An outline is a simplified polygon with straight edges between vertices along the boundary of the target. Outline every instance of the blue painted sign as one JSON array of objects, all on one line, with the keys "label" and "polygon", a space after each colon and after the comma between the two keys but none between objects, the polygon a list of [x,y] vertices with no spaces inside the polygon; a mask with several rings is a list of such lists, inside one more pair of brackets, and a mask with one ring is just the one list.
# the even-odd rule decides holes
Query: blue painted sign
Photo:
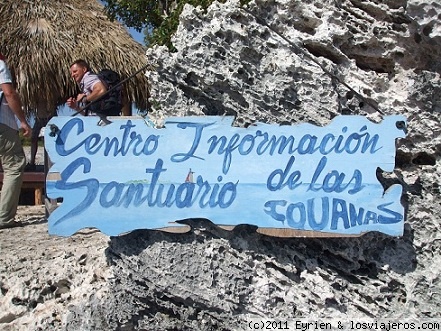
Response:
[{"label": "blue painted sign", "polygon": [[395,139],[405,136],[405,118],[401,116],[388,116],[380,123],[374,123],[362,116],[338,116],[326,127],[319,127],[309,124],[282,126],[257,123],[247,128],[232,127],[233,117],[196,117],[168,118],[163,129],[152,128],[143,118],[114,118],[108,126],[97,126],[97,117],[53,117],[45,134],[45,147],[52,163],[46,184],[47,197],[63,201],[49,216],[49,233],[60,235],[70,235],[85,227],[95,227],[110,236],[137,229],[158,229],[181,226],[173,221],[191,218],[205,218],[220,226],[234,226],[240,224],[250,224],[266,229],[287,229],[346,235],[356,235],[370,231],[377,231],[396,236],[403,234],[404,209],[400,202],[403,187],[394,184],[386,192],[376,176],[377,168],[390,172],[395,168]]}]

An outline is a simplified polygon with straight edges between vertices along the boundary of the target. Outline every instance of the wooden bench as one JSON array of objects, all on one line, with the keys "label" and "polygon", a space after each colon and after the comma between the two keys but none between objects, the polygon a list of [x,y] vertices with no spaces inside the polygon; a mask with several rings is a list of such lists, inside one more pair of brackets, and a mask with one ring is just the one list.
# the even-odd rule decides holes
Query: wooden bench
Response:
[{"label": "wooden bench", "polygon": [[[44,172],[24,172],[23,176],[23,180],[22,189],[34,189],[34,199],[35,205],[40,205],[44,203],[44,197],[45,177],[46,177]],[[3,172],[0,172],[0,184],[3,185],[3,176],[4,176]]]}]

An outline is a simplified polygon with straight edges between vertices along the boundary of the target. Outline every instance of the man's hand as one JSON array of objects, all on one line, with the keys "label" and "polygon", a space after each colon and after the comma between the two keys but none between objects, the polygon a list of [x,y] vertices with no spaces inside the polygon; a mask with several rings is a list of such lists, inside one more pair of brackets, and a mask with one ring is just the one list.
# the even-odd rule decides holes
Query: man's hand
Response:
[{"label": "man's hand", "polygon": [[27,122],[20,122],[20,127],[23,131],[23,136],[26,137],[30,137],[32,132],[32,129]]},{"label": "man's hand", "polygon": [[76,99],[72,97],[71,97],[67,99],[66,103],[68,106],[69,107],[75,110],[79,110],[78,104]]}]

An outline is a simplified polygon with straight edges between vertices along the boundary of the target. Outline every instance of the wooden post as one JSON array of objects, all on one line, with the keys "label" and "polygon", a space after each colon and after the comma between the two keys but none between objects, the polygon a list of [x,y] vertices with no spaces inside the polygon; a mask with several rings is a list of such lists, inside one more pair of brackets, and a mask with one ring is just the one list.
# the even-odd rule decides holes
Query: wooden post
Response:
[{"label": "wooden post", "polygon": [[[47,219],[52,211],[56,209],[57,205],[57,200],[55,199],[49,199],[45,193],[44,203],[45,205],[45,213],[46,219]],[[49,157],[48,156],[46,149],[45,148],[44,155],[44,167],[45,181],[48,175],[49,167],[51,166]]]},{"label": "wooden post", "polygon": [[37,186],[39,187],[35,187],[34,193],[34,197],[35,205],[42,205],[43,203],[43,186]]}]

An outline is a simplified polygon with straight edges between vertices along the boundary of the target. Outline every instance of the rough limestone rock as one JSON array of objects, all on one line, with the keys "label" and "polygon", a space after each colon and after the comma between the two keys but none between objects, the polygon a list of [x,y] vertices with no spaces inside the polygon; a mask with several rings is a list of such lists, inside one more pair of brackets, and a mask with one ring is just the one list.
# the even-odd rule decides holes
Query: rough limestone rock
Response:
[{"label": "rough limestone rock", "polygon": [[397,182],[403,186],[402,202],[406,210],[405,230],[403,237],[391,237],[377,233],[369,233],[357,238],[274,238],[258,234],[252,226],[241,226],[232,231],[222,230],[203,220],[187,220],[193,230],[185,234],[140,230],[110,238],[88,228],[69,238],[48,237],[43,210],[20,209],[20,215],[28,224],[23,229],[0,230],[0,330],[247,330],[245,322],[253,318],[271,318],[283,320],[308,317],[312,319],[407,318],[441,317],[441,235],[440,204],[441,98],[440,87],[441,57],[441,4],[435,1],[409,0],[378,1],[374,0],[261,0],[241,8],[238,2],[215,3],[206,12],[186,5],[173,43],[177,51],[172,53],[163,47],[149,49],[147,56],[157,70],[147,73],[153,87],[150,102],[152,106],[151,118],[159,127],[166,116],[211,115],[235,115],[237,126],[246,126],[256,121],[282,124],[311,123],[324,126],[339,114],[359,114],[379,123],[384,115],[403,114],[408,119],[407,137],[397,141],[396,169],[393,173],[378,173],[385,188]]}]

